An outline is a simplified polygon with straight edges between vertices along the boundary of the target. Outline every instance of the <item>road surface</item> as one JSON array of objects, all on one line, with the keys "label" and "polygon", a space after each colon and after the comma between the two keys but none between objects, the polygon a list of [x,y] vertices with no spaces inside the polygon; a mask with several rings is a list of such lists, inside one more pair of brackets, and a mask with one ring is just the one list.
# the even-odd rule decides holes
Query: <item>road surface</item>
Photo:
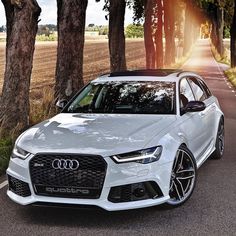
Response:
[{"label": "road surface", "polygon": [[[80,235],[166,235],[182,235],[208,235],[236,235],[236,144],[235,140],[236,130],[236,95],[235,91],[225,79],[222,71],[223,67],[216,62],[211,53],[209,43],[205,40],[200,40],[196,46],[190,58],[184,65],[184,69],[196,71],[206,78],[206,80],[212,91],[219,99],[221,105],[226,116],[225,122],[226,128],[226,149],[224,158],[221,160],[209,160],[199,169],[198,182],[194,193],[189,201],[183,206],[172,210],[164,208],[160,206],[144,209],[130,211],[109,213],[101,210],[86,210],[25,207],[20,206],[10,201],[6,195],[6,186],[0,189],[0,235],[25,235],[55,235],[59,236]],[[0,178],[1,184],[5,178]]]}]

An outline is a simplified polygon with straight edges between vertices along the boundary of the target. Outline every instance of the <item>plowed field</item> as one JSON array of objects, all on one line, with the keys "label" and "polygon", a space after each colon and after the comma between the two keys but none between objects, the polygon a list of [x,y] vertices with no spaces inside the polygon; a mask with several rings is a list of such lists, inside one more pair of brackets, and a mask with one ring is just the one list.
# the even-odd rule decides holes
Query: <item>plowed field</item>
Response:
[{"label": "plowed field", "polygon": [[[57,44],[53,42],[48,43],[42,42],[36,44],[32,77],[31,84],[31,98],[38,98],[42,97],[42,93],[43,89],[48,87],[53,88],[55,75],[56,57]],[[109,71],[109,57],[108,44],[107,39],[103,41],[88,41],[85,43],[84,60],[84,77],[85,83],[95,78],[100,74],[105,73]],[[145,64],[145,55],[144,44],[142,40],[128,40],[126,44],[127,63],[128,69],[142,68]],[[0,88],[2,87],[4,71],[5,55],[4,43],[0,43]]]}]

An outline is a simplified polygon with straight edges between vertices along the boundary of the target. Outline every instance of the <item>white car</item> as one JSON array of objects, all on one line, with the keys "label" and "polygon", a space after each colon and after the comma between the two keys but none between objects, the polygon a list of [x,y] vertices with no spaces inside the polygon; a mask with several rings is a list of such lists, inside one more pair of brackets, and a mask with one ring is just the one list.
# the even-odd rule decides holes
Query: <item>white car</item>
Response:
[{"label": "white car", "polygon": [[[223,157],[224,147],[224,117],[217,100],[211,93],[203,80],[199,75],[189,72],[169,70],[142,70],[107,74],[92,81],[69,102],[65,106],[60,114],[33,127],[24,132],[16,141],[7,172],[9,183],[8,196],[14,201],[22,205],[35,204],[71,204],[97,206],[110,211],[147,207],[164,203],[170,206],[178,206],[184,203],[191,196],[196,183],[197,169],[211,156],[217,159]],[[64,107],[64,100],[58,104]]]}]

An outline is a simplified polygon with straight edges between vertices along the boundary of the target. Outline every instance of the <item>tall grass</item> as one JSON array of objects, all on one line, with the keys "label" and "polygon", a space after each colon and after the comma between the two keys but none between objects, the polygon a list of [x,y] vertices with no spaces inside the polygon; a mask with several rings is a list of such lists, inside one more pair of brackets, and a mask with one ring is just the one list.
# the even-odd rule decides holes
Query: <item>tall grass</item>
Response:
[{"label": "tall grass", "polygon": [[13,142],[12,139],[8,138],[10,139],[1,139],[0,142],[0,175],[4,173],[8,165],[9,161],[13,146]]},{"label": "tall grass", "polygon": [[33,125],[51,117],[55,115],[56,114],[56,110],[54,102],[53,92],[53,88],[49,87],[46,87],[41,90],[38,90],[38,91],[31,94],[30,103],[30,108],[31,106],[30,113],[30,124]]},{"label": "tall grass", "polygon": [[[230,65],[230,59],[228,55],[229,53],[227,50],[229,49],[226,49],[225,54],[223,57],[221,57],[214,46],[212,45],[211,47],[213,55],[218,62],[223,63],[229,65]],[[231,68],[225,71],[224,72],[228,79],[235,88],[236,86],[236,68]]]},{"label": "tall grass", "polygon": [[230,65],[230,59],[228,55],[228,52],[225,48],[225,51],[223,57],[217,52],[217,50],[213,44],[211,44],[211,48],[213,55],[216,60],[217,61],[224,64]]},{"label": "tall grass", "polygon": [[230,69],[225,71],[225,73],[229,80],[234,86],[235,88],[236,86],[236,68],[230,68]]},{"label": "tall grass", "polygon": [[[55,109],[53,103],[53,91],[51,88],[47,87],[36,93],[35,92],[31,98],[31,104],[30,121],[30,125],[33,125],[55,115]],[[16,136],[4,139],[0,139],[0,175],[4,174],[5,171],[8,165],[11,154]]]}]

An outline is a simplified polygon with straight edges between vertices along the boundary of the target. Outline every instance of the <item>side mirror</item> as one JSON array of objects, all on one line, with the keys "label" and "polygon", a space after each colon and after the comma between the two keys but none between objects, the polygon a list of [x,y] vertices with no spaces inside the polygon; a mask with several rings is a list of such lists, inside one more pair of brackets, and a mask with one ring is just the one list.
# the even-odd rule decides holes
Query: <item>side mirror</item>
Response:
[{"label": "side mirror", "polygon": [[59,109],[63,109],[67,104],[69,102],[65,99],[61,99],[63,100],[58,100],[56,104],[56,105]]},{"label": "side mirror", "polygon": [[204,103],[200,101],[191,101],[183,108],[183,112],[187,113],[188,112],[198,112],[202,111],[206,109],[206,107],[205,103]]}]

